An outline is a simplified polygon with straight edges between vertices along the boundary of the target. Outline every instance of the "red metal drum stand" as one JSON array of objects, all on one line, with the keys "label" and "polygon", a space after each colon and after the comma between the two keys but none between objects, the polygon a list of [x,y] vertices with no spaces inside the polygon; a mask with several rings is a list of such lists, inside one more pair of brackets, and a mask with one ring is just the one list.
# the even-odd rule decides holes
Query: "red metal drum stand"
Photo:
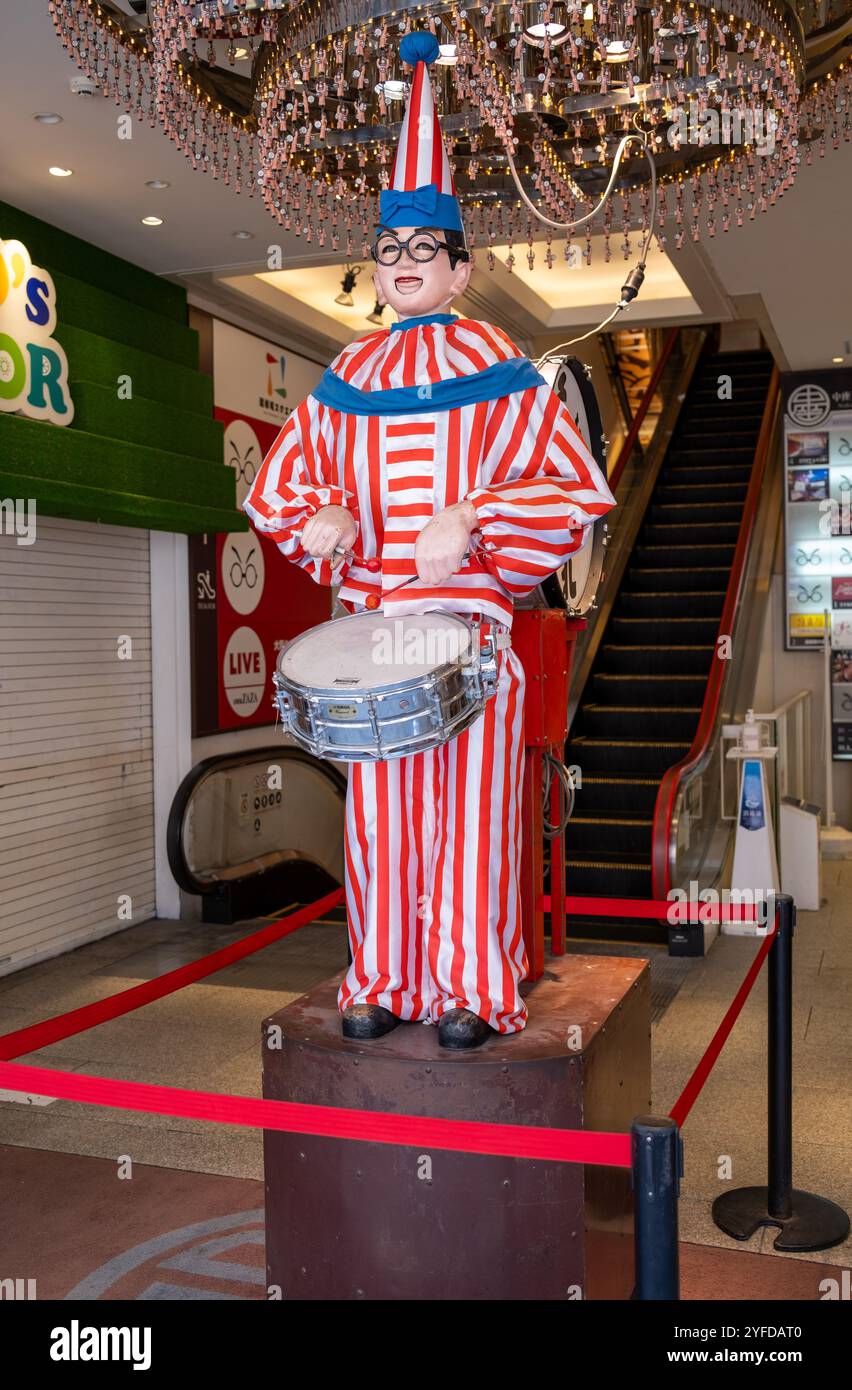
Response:
[{"label": "red metal drum stand", "polygon": [[[567,733],[567,707],[572,663],[577,635],[586,627],[586,619],[571,617],[563,609],[518,609],[512,627],[512,645],[523,665],[526,679],[525,700],[525,766],[523,786],[521,888],[523,932],[529,966],[528,978],[532,983],[540,978],[544,969],[544,917],[541,901],[544,894],[544,811],[541,793],[545,752],[562,761]],[[565,837],[559,834],[550,841],[551,955],[560,956],[565,954]],[[555,824],[560,818],[560,789],[556,777],[551,782],[550,820]]]}]

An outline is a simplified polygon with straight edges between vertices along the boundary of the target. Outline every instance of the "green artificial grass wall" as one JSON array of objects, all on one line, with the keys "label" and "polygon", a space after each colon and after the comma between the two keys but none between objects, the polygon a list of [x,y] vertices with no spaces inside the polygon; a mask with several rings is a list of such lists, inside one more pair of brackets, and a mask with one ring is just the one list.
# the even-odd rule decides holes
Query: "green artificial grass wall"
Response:
[{"label": "green artificial grass wall", "polygon": [[41,514],[186,533],[247,530],[249,521],[235,507],[235,474],[223,463],[222,426],[212,418],[212,381],[198,370],[198,336],[188,325],[184,290],[6,204],[0,202],[0,239],[23,241],[34,263],[52,275],[56,290],[57,323],[54,336],[68,356],[69,391],[76,411],[71,426],[60,426],[0,412],[0,497],[33,498]]}]

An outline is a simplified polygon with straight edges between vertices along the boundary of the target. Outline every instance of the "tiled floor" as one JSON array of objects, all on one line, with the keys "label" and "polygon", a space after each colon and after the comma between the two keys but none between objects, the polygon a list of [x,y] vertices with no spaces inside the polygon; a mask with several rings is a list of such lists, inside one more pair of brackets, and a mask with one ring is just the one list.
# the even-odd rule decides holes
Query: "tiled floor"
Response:
[{"label": "tiled floor", "polygon": [[[794,1169],[794,1186],[829,1198],[848,1211],[852,1210],[852,1035],[848,1026],[852,1001],[852,861],[825,861],[823,868],[823,906],[820,912],[799,912],[794,941]],[[680,1236],[687,1241],[728,1248],[735,1244],[713,1225],[709,1209],[714,1197],[731,1188],[766,1183],[766,973],[763,969],[705,1087],[684,1127],[685,1175],[680,1206]],[[667,1114],[699,1059],[755,954],[757,943],[751,938],[721,936],[685,981],[653,1032],[654,1109]],[[852,1266],[852,1239],[826,1253],[777,1256]],[[774,1228],[763,1228],[739,1248],[773,1254]]]},{"label": "tiled floor", "polygon": [[[126,1016],[17,1060],[105,1076],[255,1096],[259,1094],[260,1022],[264,1017],[342,967],[346,957],[341,926],[314,925],[203,982]],[[794,1062],[795,1070],[795,1182],[852,1208],[852,1131],[850,1099],[852,1040],[847,1024],[852,993],[852,860],[824,865],[824,907],[819,913],[800,913],[795,943]],[[709,1208],[714,1197],[730,1187],[765,1183],[766,1105],[765,1071],[766,987],[764,970],[684,1130],[686,1171],[681,1200],[681,1238],[688,1243],[771,1254],[773,1233],[763,1230],[744,1246],[733,1243],[713,1225]],[[135,1164],[247,1180],[263,1178],[260,1132],[196,1121],[113,1111],[58,1100],[44,1105],[0,1100],[0,1143],[36,1150],[114,1160],[128,1153]],[[249,929],[155,921],[0,980],[0,1032],[9,1032],[151,978],[223,945]],[[662,1013],[653,1027],[654,1110],[667,1113],[701,1054],[758,948],[752,938],[720,937],[707,957],[663,982]],[[852,1267],[852,1240],[824,1255],[784,1257]],[[728,1164],[731,1178],[718,1176]]]}]

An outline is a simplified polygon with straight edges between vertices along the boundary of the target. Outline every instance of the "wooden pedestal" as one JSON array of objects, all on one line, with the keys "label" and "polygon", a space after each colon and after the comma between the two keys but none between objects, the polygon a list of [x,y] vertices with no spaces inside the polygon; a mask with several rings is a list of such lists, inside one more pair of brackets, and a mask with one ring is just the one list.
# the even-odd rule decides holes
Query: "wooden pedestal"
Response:
[{"label": "wooden pedestal", "polygon": [[[264,1136],[268,1284],[281,1286],[284,1299],[515,1300],[520,1299],[629,1298],[633,1287],[632,1201],[628,1170],[414,1149],[267,1131]],[[647,961],[632,958],[572,955],[548,962],[540,980],[525,992],[531,1019],[523,1032],[463,1054],[441,1051],[433,1025],[406,1023],[375,1043],[344,1041],[335,1000],[339,979],[329,980],[265,1021],[283,1030],[283,1047],[263,1050],[263,1093],[266,1098],[458,1119],[625,1132],[636,1115],[650,1111],[650,982]]]}]

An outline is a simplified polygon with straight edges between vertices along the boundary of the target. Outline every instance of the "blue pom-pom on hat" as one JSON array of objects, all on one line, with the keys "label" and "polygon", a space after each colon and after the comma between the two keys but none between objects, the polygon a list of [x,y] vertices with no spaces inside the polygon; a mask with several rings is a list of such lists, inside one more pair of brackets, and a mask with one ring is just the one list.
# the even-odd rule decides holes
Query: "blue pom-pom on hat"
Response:
[{"label": "blue pom-pom on hat", "polygon": [[413,68],[419,60],[431,65],[440,54],[440,47],[436,36],[428,31],[411,31],[403,37],[399,47],[399,53],[402,60]]}]

